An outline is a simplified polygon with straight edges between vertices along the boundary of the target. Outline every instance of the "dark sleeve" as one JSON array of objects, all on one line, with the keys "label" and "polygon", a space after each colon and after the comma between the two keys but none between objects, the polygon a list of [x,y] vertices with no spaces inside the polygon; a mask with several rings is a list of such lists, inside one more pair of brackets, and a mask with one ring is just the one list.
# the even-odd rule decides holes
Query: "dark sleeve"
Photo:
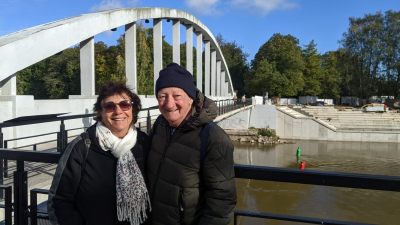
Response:
[{"label": "dark sleeve", "polygon": [[231,141],[224,131],[219,126],[214,126],[210,131],[211,134],[208,143],[207,152],[203,164],[203,178],[205,187],[205,191],[204,195],[205,199],[205,206],[203,210],[203,215],[198,225],[207,225],[211,224],[216,225],[227,225],[232,217],[236,202],[236,189],[234,176],[233,145]]},{"label": "dark sleeve", "polygon": [[58,164],[49,193],[48,210],[50,220],[52,224],[69,225],[78,225],[83,224],[83,220],[75,205],[75,196],[80,183],[82,162],[84,158],[83,152],[86,148],[80,138],[78,138],[71,142],[68,146],[61,157]]}]

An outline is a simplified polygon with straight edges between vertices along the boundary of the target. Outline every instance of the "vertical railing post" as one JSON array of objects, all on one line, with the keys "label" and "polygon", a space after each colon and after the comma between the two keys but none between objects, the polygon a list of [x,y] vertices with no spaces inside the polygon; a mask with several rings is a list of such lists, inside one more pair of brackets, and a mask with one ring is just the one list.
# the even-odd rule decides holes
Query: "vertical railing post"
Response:
[{"label": "vertical railing post", "polygon": [[228,100],[224,100],[223,105],[224,109],[223,107],[223,112],[225,115],[226,111],[226,107],[227,103],[226,105],[227,101]]},{"label": "vertical railing post", "polygon": [[3,148],[3,136],[2,129],[0,126],[0,148]]},{"label": "vertical railing post", "polygon": [[31,190],[30,195],[30,225],[37,225],[37,193]]},{"label": "vertical railing post", "polygon": [[67,141],[65,127],[64,120],[61,120],[60,129],[60,133],[59,131],[60,137],[59,136],[60,145],[60,149],[58,149],[59,152],[63,152],[67,144]]},{"label": "vertical railing post", "polygon": [[[4,169],[3,164],[4,159],[2,158],[0,158],[0,185],[3,185],[4,184],[3,173]],[[1,127],[0,128],[0,148],[3,148],[3,135]],[[0,197],[1,200],[3,197],[3,192],[1,192]]]},{"label": "vertical railing post", "polygon": [[[2,167],[3,173],[3,177],[8,178],[8,161],[5,157],[2,161]],[[8,141],[6,141],[8,140],[4,141],[4,148],[6,148],[7,150],[8,146]]]},{"label": "vertical railing post", "polygon": [[27,183],[27,173],[24,169],[24,161],[17,160],[17,169],[14,173],[14,206],[15,224],[18,225],[26,225],[28,224],[27,215],[27,205],[28,199],[27,188],[28,190]]},{"label": "vertical railing post", "polygon": [[[5,186],[4,193],[5,197],[4,201],[5,207],[4,211],[5,215],[4,217],[5,219],[5,225],[12,225],[12,190],[11,186],[7,186],[6,188]],[[2,193],[3,195],[3,192]]]},{"label": "vertical railing post", "polygon": [[151,128],[151,122],[150,109],[148,109],[147,112],[146,124],[147,134],[150,134]]},{"label": "vertical railing post", "polygon": [[57,152],[61,152],[61,137],[60,132],[57,132]]},{"label": "vertical railing post", "polygon": [[[0,165],[1,163],[0,168],[0,185],[3,185],[4,184],[3,169],[3,158],[0,158]],[[3,191],[1,191],[0,194],[0,199],[3,199],[4,195]]]},{"label": "vertical railing post", "polygon": [[221,101],[217,101],[218,107],[218,116],[221,115]]},{"label": "vertical railing post", "polygon": [[234,214],[234,225],[237,225],[237,215],[235,211]]}]

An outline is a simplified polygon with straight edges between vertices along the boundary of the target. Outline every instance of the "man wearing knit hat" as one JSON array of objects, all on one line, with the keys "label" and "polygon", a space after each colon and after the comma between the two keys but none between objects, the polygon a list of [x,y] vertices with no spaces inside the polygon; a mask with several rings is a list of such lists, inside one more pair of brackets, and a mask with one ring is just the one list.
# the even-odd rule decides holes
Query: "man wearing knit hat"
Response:
[{"label": "man wearing knit hat", "polygon": [[233,165],[233,146],[228,136],[219,126],[212,122],[217,114],[217,108],[214,102],[206,97],[195,87],[192,74],[187,71],[176,63],[171,63],[164,69],[160,71],[156,84],[156,94],[161,114],[157,119],[150,134],[152,139],[150,150],[147,161],[147,176],[149,192],[152,205],[151,225],[224,225],[229,224],[236,202],[236,195]]}]

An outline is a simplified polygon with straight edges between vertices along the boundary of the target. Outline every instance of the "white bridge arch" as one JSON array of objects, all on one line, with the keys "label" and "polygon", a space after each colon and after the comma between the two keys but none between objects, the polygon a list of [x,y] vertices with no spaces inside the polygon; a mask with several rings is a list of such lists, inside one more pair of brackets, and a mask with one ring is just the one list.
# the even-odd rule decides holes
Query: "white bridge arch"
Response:
[{"label": "white bridge arch", "polygon": [[[162,68],[162,19],[168,19],[173,20],[172,35],[173,61],[180,64],[180,24],[185,24],[187,39],[186,46],[187,70],[193,73],[193,34],[196,34],[196,54],[197,87],[208,96],[232,96],[234,92],[231,79],[227,65],[221,50],[215,38],[208,28],[192,15],[180,10],[163,8],[134,8],[130,9],[118,9],[86,14],[33,27],[0,37],[0,96],[16,95],[16,81],[15,74],[19,71],[74,45],[80,43],[81,91],[81,96],[93,96],[95,88],[94,80],[94,36],[101,33],[125,25],[125,54],[127,82],[136,92],[137,88],[136,75],[136,22],[142,20],[153,19],[153,33],[154,79],[158,77],[158,73]],[[203,74],[205,83],[202,91],[202,80]],[[204,47],[204,63],[201,56]]]}]

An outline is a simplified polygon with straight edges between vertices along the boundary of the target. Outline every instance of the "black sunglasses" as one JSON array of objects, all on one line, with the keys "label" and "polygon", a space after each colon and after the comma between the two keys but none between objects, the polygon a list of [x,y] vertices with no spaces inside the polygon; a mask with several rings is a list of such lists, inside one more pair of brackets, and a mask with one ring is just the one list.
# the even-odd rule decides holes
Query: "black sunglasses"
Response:
[{"label": "black sunglasses", "polygon": [[112,112],[116,110],[117,105],[119,106],[121,110],[126,111],[130,110],[133,104],[133,102],[128,100],[124,100],[117,103],[111,102],[107,102],[103,104],[102,103],[102,107],[107,113]]}]

